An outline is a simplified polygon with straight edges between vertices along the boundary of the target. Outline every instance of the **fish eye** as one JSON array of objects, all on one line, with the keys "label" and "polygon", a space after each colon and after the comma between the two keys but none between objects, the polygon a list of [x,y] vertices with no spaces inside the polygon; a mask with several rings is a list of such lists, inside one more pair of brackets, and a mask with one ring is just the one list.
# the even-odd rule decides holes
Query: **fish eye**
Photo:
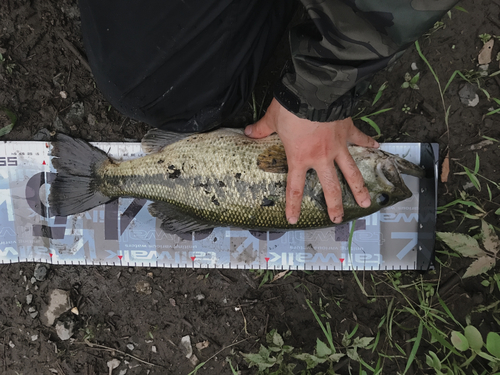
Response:
[{"label": "fish eye", "polygon": [[383,206],[387,205],[388,204],[390,199],[388,194],[382,193],[376,197],[376,201],[378,205]]}]

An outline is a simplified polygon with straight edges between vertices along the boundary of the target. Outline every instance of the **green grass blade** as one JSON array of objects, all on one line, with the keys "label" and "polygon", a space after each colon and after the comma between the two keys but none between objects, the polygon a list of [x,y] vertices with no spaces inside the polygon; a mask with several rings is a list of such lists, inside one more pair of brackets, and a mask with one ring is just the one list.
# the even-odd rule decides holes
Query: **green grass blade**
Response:
[{"label": "green grass blade", "polygon": [[457,74],[461,74],[461,72],[457,70],[455,70],[448,81],[443,91],[443,93],[445,93],[452,82],[456,76]]},{"label": "green grass blade", "polygon": [[403,374],[406,374],[414,360],[418,350],[420,346],[421,338],[422,340],[423,328],[423,321],[420,321],[418,328],[417,337],[416,335],[415,341],[409,356],[405,369]]},{"label": "green grass blade", "polygon": [[329,333],[325,327],[316,312],[312,306],[310,301],[306,298],[306,302],[313,314],[324,334],[330,346],[330,348],[334,353],[336,352],[335,347],[333,343],[333,338],[331,334],[331,330]]},{"label": "green grass blade", "polygon": [[372,103],[372,107],[373,106],[378,102],[381,97],[383,92],[387,87],[388,82],[384,82],[380,87]]},{"label": "green grass blade", "polygon": [[366,116],[360,118],[361,120],[369,124],[377,133],[377,135],[381,135],[381,133],[380,129],[376,123],[372,120],[370,119]]},{"label": "green grass blade", "polygon": [[436,73],[431,65],[422,52],[418,41],[415,41],[415,45],[418,53],[421,58],[425,63],[431,72],[434,78],[440,87],[440,82],[438,77]]},{"label": "green grass blade", "polygon": [[462,331],[464,328],[455,318],[443,300],[438,295],[438,300],[441,305],[446,313],[455,323],[456,324],[462,328]]}]

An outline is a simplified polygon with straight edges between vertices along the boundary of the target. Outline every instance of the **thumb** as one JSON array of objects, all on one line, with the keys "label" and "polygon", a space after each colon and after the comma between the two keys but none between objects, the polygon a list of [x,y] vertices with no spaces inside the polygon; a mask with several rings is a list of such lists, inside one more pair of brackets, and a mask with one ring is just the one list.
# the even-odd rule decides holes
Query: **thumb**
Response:
[{"label": "thumb", "polygon": [[268,122],[266,116],[262,118],[254,124],[252,125],[248,125],[245,129],[245,135],[246,135],[251,138],[262,138],[266,137],[275,132],[275,130],[271,128],[268,124]]}]

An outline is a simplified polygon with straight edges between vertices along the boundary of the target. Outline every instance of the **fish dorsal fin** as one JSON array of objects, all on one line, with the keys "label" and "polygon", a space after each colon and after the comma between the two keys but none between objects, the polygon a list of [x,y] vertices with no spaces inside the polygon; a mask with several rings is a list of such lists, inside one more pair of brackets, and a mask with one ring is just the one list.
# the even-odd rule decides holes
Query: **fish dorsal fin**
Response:
[{"label": "fish dorsal fin", "polygon": [[180,210],[178,207],[170,203],[161,201],[155,201],[148,208],[151,215],[161,220],[162,221],[161,228],[164,232],[175,234],[182,234],[216,228],[217,224],[202,220],[196,219]]},{"label": "fish dorsal fin", "polygon": [[195,133],[183,133],[171,132],[155,128],[148,131],[142,140],[141,143],[142,148],[145,153],[154,153],[159,151],[166,146],[186,138],[190,136]]},{"label": "fish dorsal fin", "polygon": [[288,173],[288,168],[285,150],[283,145],[274,145],[269,147],[264,151],[258,155],[257,162],[258,167],[263,170],[267,172],[278,173]]}]

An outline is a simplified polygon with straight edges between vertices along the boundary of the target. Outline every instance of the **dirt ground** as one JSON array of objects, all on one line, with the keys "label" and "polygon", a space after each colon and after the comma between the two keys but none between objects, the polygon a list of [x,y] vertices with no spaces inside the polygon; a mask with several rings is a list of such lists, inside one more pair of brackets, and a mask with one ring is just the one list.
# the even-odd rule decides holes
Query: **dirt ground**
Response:
[{"label": "dirt ground", "polygon": [[[329,315],[335,342],[340,345],[342,334],[360,324],[356,336],[367,337],[382,331],[377,351],[359,350],[364,361],[373,365],[378,353],[385,353],[383,374],[403,373],[419,322],[409,314],[401,314],[391,334],[378,326],[391,301],[400,308],[406,304],[405,299],[390,286],[389,278],[400,277],[403,285],[423,280],[433,283],[455,318],[464,325],[468,314],[481,332],[500,331],[492,312],[471,313],[476,307],[499,302],[499,288],[492,290],[480,284],[486,276],[462,280],[459,276],[471,261],[439,252],[435,271],[422,275],[412,271],[390,276],[383,272],[358,273],[370,296],[364,296],[350,272],[293,272],[288,278],[260,286],[255,273],[247,271],[74,266],[51,266],[43,281],[32,280],[36,264],[26,263],[0,266],[0,374],[108,374],[107,362],[115,358],[121,362],[112,374],[188,374],[194,369],[179,346],[182,336],[190,335],[192,344],[208,341],[208,348],[194,350],[196,356],[207,364],[199,370],[198,374],[232,374],[227,359],[244,374],[257,373],[255,368],[249,369],[240,353],[256,352],[270,330],[291,331],[286,343],[311,353],[323,333],[305,302],[308,298],[319,312],[321,298],[324,314]],[[6,58],[0,67],[0,108],[7,108],[18,116],[16,126],[3,140],[43,140],[54,130],[93,141],[139,140],[149,127],[126,118],[109,106],[96,87],[85,60],[77,3],[72,0],[2,0],[0,4],[0,52]],[[382,130],[378,141],[418,142],[438,142],[442,161],[449,150],[450,172],[448,182],[439,184],[439,206],[452,201],[463,191],[488,214],[483,219],[499,228],[499,216],[493,213],[500,207],[500,191],[491,184],[491,199],[483,178],[480,192],[468,183],[469,177],[455,174],[466,166],[473,170],[477,153],[480,159],[480,174],[498,183],[500,153],[499,142],[486,142],[479,150],[472,147],[486,140],[483,136],[500,139],[499,114],[484,115],[499,106],[478,90],[479,102],[475,107],[461,102],[459,93],[466,81],[456,76],[444,95],[445,107],[449,109],[449,130],[445,122],[445,114],[437,85],[429,69],[412,46],[390,71],[380,72],[373,81],[372,90],[359,107],[366,107],[363,115],[387,108],[393,109],[372,118]],[[422,50],[444,86],[455,70],[477,72],[477,55],[482,46],[479,34],[500,35],[500,2],[496,0],[466,0],[459,4],[469,12],[454,10],[443,19],[443,26],[420,39]],[[71,304],[79,308],[79,316],[67,317],[76,323],[72,340],[61,341],[53,327],[47,326],[32,311],[42,311],[50,292],[57,288],[70,291]],[[283,46],[272,60],[255,91],[257,102],[271,100],[269,87],[278,76],[287,51]],[[438,230],[466,233],[479,222],[449,210],[438,216]],[[433,346],[425,336],[409,373],[434,374],[426,365],[425,354]],[[500,98],[499,76],[480,79],[481,86],[493,97]],[[340,374],[359,373],[357,362],[342,359],[336,370]],[[401,88],[406,72],[413,76],[420,71],[419,90]],[[234,121],[244,125],[252,120],[252,110],[249,104]],[[386,81],[388,86],[374,108],[371,104],[378,89]],[[376,135],[375,131],[362,120],[355,123],[368,134]],[[135,287],[144,280],[150,283],[151,290],[142,291]],[[416,290],[408,290],[408,298],[418,301]],[[489,68],[490,73],[499,70],[494,58]],[[398,344],[407,354],[403,355],[390,342]],[[479,213],[463,205],[462,210],[474,214]],[[498,40],[492,56],[500,51]],[[417,72],[411,69],[412,62],[418,66]],[[437,242],[438,251],[445,247]]]}]

